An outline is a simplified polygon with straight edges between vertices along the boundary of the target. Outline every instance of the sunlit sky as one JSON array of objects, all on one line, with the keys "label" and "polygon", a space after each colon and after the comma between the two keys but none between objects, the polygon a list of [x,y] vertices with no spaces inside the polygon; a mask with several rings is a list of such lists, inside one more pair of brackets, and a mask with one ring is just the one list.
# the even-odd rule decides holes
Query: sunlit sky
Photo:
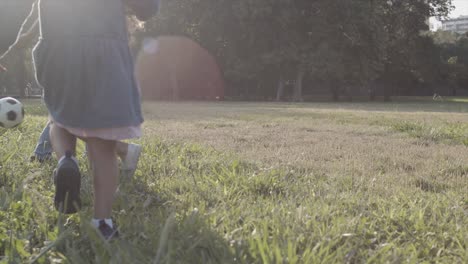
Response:
[{"label": "sunlit sky", "polygon": [[450,15],[450,17],[457,17],[461,15],[468,15],[468,0],[453,0],[454,5],[456,8]]},{"label": "sunlit sky", "polygon": [[[451,18],[455,18],[463,15],[464,16],[468,16],[468,0],[453,0],[453,4],[455,7],[455,9],[450,13],[449,17]],[[435,19],[431,19],[431,23],[432,23],[437,26],[435,27],[437,28],[441,26],[440,22]]]}]

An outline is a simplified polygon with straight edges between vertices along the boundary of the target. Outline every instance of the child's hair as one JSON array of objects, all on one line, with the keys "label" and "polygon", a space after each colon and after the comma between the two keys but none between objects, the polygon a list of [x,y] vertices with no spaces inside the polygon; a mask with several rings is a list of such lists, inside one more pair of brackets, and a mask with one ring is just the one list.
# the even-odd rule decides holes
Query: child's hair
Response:
[{"label": "child's hair", "polygon": [[148,20],[158,12],[159,8],[160,1],[158,0],[124,0],[125,4],[129,7],[131,11],[140,21],[144,21]]}]

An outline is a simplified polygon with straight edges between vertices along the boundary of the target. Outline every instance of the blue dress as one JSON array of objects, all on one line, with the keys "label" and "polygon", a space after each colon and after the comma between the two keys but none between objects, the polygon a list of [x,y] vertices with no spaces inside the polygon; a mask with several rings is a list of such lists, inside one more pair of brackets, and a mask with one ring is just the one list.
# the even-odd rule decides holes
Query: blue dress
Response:
[{"label": "blue dress", "polygon": [[140,102],[140,96],[134,74],[133,60],[128,44],[128,36],[124,6],[122,0],[40,0],[39,11],[41,30],[40,41],[33,50],[37,81],[44,89],[44,100],[51,116],[58,123],[71,128],[93,129],[131,127],[139,126],[143,121]]}]

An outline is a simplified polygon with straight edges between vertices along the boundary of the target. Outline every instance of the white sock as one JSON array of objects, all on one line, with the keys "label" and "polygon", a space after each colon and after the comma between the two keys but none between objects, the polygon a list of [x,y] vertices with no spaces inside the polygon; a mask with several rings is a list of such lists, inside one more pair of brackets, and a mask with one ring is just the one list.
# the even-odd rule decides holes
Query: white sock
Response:
[{"label": "white sock", "polygon": [[[103,219],[99,219],[93,218],[92,221],[92,225],[97,228],[99,227],[99,222]],[[110,227],[113,228],[113,222],[111,218],[106,218],[105,220],[104,218],[105,223]]]}]

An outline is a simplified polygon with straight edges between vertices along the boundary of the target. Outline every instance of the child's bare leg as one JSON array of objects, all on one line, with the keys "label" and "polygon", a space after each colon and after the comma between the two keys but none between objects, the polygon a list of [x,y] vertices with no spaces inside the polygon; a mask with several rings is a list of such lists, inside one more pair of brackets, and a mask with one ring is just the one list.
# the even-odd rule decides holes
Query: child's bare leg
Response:
[{"label": "child's bare leg", "polygon": [[94,179],[94,219],[107,219],[111,217],[112,207],[114,199],[114,195],[117,189],[118,183],[118,167],[116,151],[116,141],[111,141],[95,138],[86,138],[89,153],[89,157],[92,163],[92,167]]},{"label": "child's bare leg", "polygon": [[64,129],[53,123],[51,124],[50,133],[50,138],[52,145],[54,151],[58,160],[59,160],[65,155],[67,151],[71,151],[73,156],[74,154],[75,156],[76,142],[76,137],[68,132],[68,131]]},{"label": "child's bare leg", "polygon": [[116,152],[120,159],[123,160],[124,160],[128,152],[128,144],[124,142],[118,141],[116,144]]},{"label": "child's bare leg", "polygon": [[[117,141],[116,144],[116,153],[119,158],[123,161],[126,157],[128,152],[128,148],[129,144],[121,141]],[[86,149],[86,152],[88,152],[88,146]],[[90,162],[92,161],[90,160],[89,160]]]},{"label": "child's bare leg", "polygon": [[55,193],[54,202],[56,209],[66,214],[69,214],[77,212],[81,206],[80,192],[81,178],[77,161],[72,155],[74,154],[76,145],[76,137],[68,132],[68,131],[52,123],[50,130],[50,139],[55,153],[59,161],[54,172]]},{"label": "child's bare leg", "polygon": [[122,169],[123,173],[127,178],[131,178],[134,174],[137,168],[139,159],[142,149],[141,145],[135,144],[122,142],[118,141],[117,144],[116,148],[117,150],[117,154],[120,158],[122,162]]}]

